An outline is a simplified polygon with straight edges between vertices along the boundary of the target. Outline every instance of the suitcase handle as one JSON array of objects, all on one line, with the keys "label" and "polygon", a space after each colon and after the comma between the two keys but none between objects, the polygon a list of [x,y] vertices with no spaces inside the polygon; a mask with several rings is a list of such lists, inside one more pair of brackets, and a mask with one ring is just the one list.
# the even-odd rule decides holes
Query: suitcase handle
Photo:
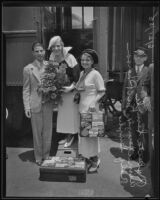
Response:
[{"label": "suitcase handle", "polygon": [[64,151],[64,154],[71,154],[71,151],[67,150],[69,151]]}]

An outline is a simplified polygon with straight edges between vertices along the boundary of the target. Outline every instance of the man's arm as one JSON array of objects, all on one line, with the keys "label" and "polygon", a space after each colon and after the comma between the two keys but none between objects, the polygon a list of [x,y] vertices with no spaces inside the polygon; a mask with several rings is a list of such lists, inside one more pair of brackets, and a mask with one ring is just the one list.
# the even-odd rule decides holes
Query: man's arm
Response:
[{"label": "man's arm", "polygon": [[151,111],[151,80],[152,82],[151,78],[153,71],[153,67],[154,67],[152,63],[149,67],[146,78],[145,79],[142,86],[142,90],[141,97],[142,95],[144,105],[148,111]]},{"label": "man's arm", "polygon": [[30,118],[31,117],[30,106],[30,82],[29,69],[25,67],[23,71],[23,100],[25,112],[26,117]]}]

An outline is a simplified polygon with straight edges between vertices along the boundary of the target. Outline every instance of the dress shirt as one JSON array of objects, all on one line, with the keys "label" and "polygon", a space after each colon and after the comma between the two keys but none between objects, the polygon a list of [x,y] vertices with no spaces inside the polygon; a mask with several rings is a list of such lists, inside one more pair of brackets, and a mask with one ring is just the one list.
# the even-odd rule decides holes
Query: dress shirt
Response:
[{"label": "dress shirt", "polygon": [[141,66],[135,66],[136,72],[136,73],[140,73],[144,65],[143,63]]}]

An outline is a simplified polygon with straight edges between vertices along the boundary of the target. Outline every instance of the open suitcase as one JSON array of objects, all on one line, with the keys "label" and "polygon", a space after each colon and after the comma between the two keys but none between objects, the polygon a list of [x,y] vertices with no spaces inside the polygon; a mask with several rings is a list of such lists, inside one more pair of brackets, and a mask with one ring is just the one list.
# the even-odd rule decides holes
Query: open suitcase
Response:
[{"label": "open suitcase", "polygon": [[83,158],[67,157],[52,157],[49,159],[44,161],[42,165],[41,165],[39,169],[40,171],[40,180],[43,181],[65,182],[86,182],[86,164],[84,159]]},{"label": "open suitcase", "polygon": [[105,133],[105,113],[100,111],[101,112],[95,112],[81,113],[80,116],[80,136],[83,137],[104,137]]}]

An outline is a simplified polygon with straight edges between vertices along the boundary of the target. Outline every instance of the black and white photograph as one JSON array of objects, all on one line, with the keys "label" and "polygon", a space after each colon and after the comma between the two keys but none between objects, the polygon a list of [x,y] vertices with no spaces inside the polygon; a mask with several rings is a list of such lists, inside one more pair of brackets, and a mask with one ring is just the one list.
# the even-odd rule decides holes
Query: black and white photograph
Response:
[{"label": "black and white photograph", "polygon": [[159,199],[159,98],[159,1],[27,1],[2,1],[1,6],[2,14],[1,53],[1,181],[1,199],[27,198],[31,199],[46,198],[108,199],[115,198],[126,199],[130,198]]}]

